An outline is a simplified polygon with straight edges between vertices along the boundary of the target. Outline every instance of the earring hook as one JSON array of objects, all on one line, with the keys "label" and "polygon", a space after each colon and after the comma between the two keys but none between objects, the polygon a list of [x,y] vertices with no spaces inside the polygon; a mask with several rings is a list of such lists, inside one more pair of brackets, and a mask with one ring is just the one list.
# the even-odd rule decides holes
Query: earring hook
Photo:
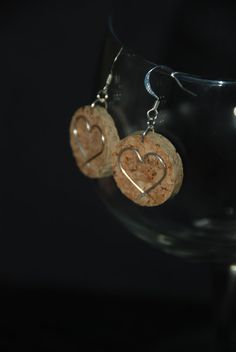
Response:
[{"label": "earring hook", "polygon": [[148,93],[158,100],[159,100],[159,98],[155,93],[152,88],[150,82],[150,76],[152,72],[153,71],[159,66],[154,66],[153,68],[149,70],[145,76],[144,80],[144,84],[146,89]]},{"label": "earring hook", "polygon": [[[151,74],[154,70],[158,68],[161,69],[162,67],[156,65],[149,70],[145,76],[144,81],[144,85],[148,93],[154,97],[155,101],[153,107],[149,110],[147,112],[147,126],[146,130],[142,133],[142,140],[143,140],[146,134],[150,131],[154,131],[154,129],[158,114],[158,108],[160,104],[160,98],[153,90],[151,86],[150,79]],[[171,76],[176,82],[181,89],[190,94],[193,96],[197,96],[198,95],[189,90],[183,86],[183,85],[176,76],[179,72],[172,71],[174,72],[170,73],[166,73],[166,74]]]},{"label": "earring hook", "polygon": [[[144,82],[145,87],[149,94],[150,94],[157,99],[161,100],[159,99],[151,87],[150,80],[150,78],[151,72],[155,70],[156,68],[160,69],[163,67],[155,65],[152,69],[151,68],[148,72],[145,77]],[[176,82],[181,89],[193,96],[197,96],[197,94],[184,87],[183,85],[177,77],[176,76],[181,72],[173,71],[170,75]]]},{"label": "earring hook", "polygon": [[171,75],[172,79],[173,77],[174,79],[177,83],[181,89],[190,94],[193,96],[197,96],[197,94],[184,87],[181,82],[177,79],[176,75],[180,73],[178,72],[172,72]]},{"label": "earring hook", "polygon": [[113,74],[114,66],[116,62],[121,54],[123,50],[123,46],[122,46],[115,57],[113,61],[111,66],[110,71],[106,79],[106,81],[105,85],[97,94],[96,98],[94,102],[92,102],[91,107],[94,107],[97,103],[104,104],[105,109],[107,109],[108,105],[107,101],[109,97],[108,93],[108,89],[111,83],[113,78]]},{"label": "earring hook", "polygon": [[142,133],[142,140],[143,142],[144,138],[149,131],[154,131],[154,129],[158,114],[158,108],[160,103],[160,99],[157,95],[153,90],[151,86],[150,80],[150,76],[153,70],[155,70],[157,66],[155,66],[149,70],[145,76],[144,81],[144,85],[148,93],[154,97],[155,99],[155,101],[153,107],[149,110],[147,112],[147,126],[146,130]]}]

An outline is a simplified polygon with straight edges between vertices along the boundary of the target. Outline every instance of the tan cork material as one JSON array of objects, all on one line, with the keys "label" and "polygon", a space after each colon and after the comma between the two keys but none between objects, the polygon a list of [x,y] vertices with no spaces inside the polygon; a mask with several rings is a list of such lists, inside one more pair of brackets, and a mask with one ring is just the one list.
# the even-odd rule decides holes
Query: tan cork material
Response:
[{"label": "tan cork material", "polygon": [[105,108],[98,106],[93,107],[89,106],[85,106],[78,109],[73,115],[70,126],[70,143],[74,157],[79,168],[82,173],[91,178],[100,178],[108,176],[112,174],[111,159],[112,152],[119,141],[118,133],[113,120]]},{"label": "tan cork material", "polygon": [[114,150],[112,157],[113,176],[118,187],[125,196],[137,204],[143,206],[157,206],[164,203],[171,197],[178,193],[181,187],[183,179],[183,167],[181,158],[170,141],[163,136],[154,132],[149,132],[143,139],[140,131],[121,140]]}]

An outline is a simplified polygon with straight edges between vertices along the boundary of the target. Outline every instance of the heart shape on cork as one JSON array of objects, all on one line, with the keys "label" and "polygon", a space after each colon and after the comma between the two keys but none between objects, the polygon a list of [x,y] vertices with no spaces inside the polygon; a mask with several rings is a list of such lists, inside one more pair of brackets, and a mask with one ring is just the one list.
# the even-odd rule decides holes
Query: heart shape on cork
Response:
[{"label": "heart shape on cork", "polygon": [[84,164],[88,164],[95,159],[100,155],[103,153],[105,144],[105,137],[103,133],[101,128],[97,125],[96,124],[92,125],[90,123],[86,117],[82,116],[78,116],[78,117],[75,122],[76,125],[82,119],[85,123],[86,128],[86,132],[88,135],[89,145],[94,142],[93,141],[93,132],[97,130],[99,134],[101,143],[97,152],[88,158],[88,154],[89,154],[88,148],[81,144],[77,128],[73,128],[73,134],[76,138],[77,144],[82,155],[85,160]]},{"label": "heart shape on cork", "polygon": [[[167,168],[165,163],[161,156],[158,154],[154,152],[149,152],[147,153],[143,156],[141,156],[138,149],[133,147],[127,147],[123,149],[119,152],[118,159],[118,164],[120,169],[123,174],[136,188],[141,194],[142,195],[149,195],[149,193],[159,185],[163,181],[166,176],[167,172]],[[148,160],[148,157],[152,156],[153,157],[158,161],[160,162],[163,172],[162,176],[149,187],[146,189],[142,188],[138,183],[138,181],[134,180],[131,176],[125,169],[122,165],[122,161],[121,159],[124,154],[125,153],[129,151],[131,151],[137,159],[138,164],[139,163],[146,164]]]}]

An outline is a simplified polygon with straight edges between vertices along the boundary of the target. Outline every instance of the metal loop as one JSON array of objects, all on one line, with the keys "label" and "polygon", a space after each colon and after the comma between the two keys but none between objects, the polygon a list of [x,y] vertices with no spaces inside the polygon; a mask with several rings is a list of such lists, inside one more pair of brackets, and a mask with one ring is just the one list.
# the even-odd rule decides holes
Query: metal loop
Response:
[{"label": "metal loop", "polygon": [[103,99],[96,99],[91,103],[91,107],[93,108],[98,105],[103,106],[107,111],[108,105],[107,100]]},{"label": "metal loop", "polygon": [[96,97],[97,97],[97,99],[103,100],[107,100],[108,98],[107,88],[105,86],[103,89],[99,91]]},{"label": "metal loop", "polygon": [[148,120],[155,120],[157,118],[158,114],[158,113],[157,109],[153,108],[151,108],[151,109],[147,111],[147,114]]}]

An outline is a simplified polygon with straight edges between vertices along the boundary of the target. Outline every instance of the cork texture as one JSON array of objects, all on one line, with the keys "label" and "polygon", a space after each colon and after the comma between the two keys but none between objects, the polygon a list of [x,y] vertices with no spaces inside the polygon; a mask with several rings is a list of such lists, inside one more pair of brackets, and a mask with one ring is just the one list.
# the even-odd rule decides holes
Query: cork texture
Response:
[{"label": "cork texture", "polygon": [[119,141],[118,133],[112,118],[107,111],[107,110],[100,106],[90,107],[92,106],[85,106],[78,109],[73,116],[70,125],[70,143],[74,157],[79,168],[82,173],[91,178],[99,178],[108,176],[112,174],[112,167],[111,158],[113,149]]},{"label": "cork texture", "polygon": [[143,140],[140,131],[121,140],[114,150],[112,157],[113,176],[118,187],[125,196],[137,204],[143,206],[157,206],[164,203],[171,197],[178,193],[181,187],[183,179],[183,167],[181,158],[170,141],[162,135],[152,132],[148,133]]}]

